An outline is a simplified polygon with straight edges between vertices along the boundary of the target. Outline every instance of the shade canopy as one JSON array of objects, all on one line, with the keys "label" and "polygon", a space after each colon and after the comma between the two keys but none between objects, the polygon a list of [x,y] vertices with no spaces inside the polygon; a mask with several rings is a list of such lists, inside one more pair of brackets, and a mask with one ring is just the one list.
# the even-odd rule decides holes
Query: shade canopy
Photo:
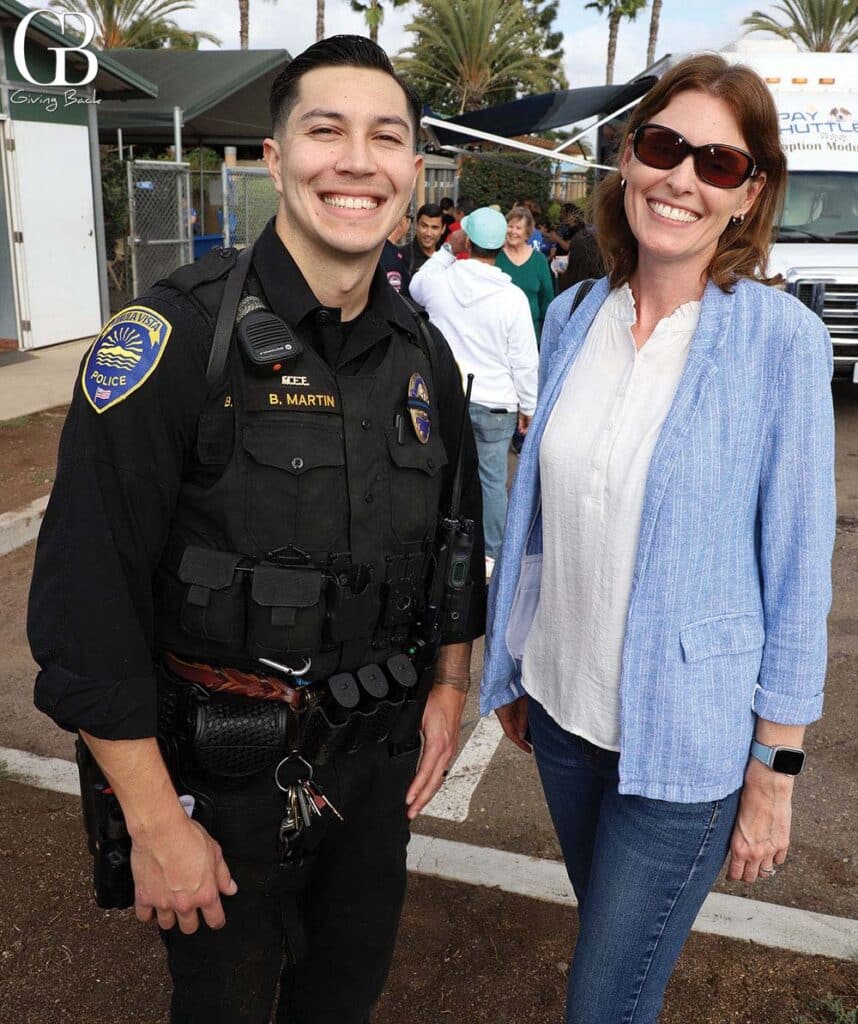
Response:
[{"label": "shade canopy", "polygon": [[427,129],[440,145],[460,146],[475,141],[468,133],[455,130],[454,126],[460,126],[507,138],[565,127],[599,115],[606,115],[619,110],[643,96],[658,79],[647,76],[627,84],[585,87],[535,95],[457,116],[448,120],[449,128],[435,125]]},{"label": "shade canopy", "polygon": [[228,50],[124,49],[106,51],[112,61],[154,82],[158,88],[158,98],[131,102],[114,101],[101,103],[98,110],[99,133],[102,142],[113,141],[117,129],[122,129],[124,142],[143,144],[169,144],[173,142],[174,107],[182,109],[184,145],[191,146],[207,144],[215,146],[260,143],[270,132],[268,101],[271,85],[278,72],[291,58],[287,50]]}]

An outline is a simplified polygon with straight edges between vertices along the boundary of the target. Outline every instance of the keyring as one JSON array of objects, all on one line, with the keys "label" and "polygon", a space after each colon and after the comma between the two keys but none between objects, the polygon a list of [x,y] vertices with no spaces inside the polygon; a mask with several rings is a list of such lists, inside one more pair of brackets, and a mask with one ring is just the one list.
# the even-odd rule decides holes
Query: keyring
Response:
[{"label": "keyring", "polygon": [[310,782],[313,777],[313,766],[303,757],[294,753],[289,754],[280,761],[276,767],[274,773],[274,781],[278,788],[283,792],[288,794],[294,784],[292,783],[285,787],[279,780],[279,772],[283,765],[289,762],[296,761],[302,762],[308,769],[307,779],[302,781]]}]

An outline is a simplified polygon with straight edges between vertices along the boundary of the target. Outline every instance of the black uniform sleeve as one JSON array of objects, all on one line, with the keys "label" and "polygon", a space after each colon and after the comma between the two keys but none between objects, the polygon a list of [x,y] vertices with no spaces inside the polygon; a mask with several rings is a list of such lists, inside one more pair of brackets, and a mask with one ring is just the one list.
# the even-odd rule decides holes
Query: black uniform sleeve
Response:
[{"label": "black uniform sleeve", "polygon": [[186,460],[195,445],[199,414],[206,397],[205,373],[212,329],[203,315],[183,294],[162,286],[138,301],[165,319],[173,327],[157,364],[144,383],[113,406],[97,413],[83,392],[80,374],[61,439],[56,480],[38,540],[28,612],[28,635],[33,655],[40,667],[35,686],[35,704],[65,729],[82,729],[105,739],[132,739],[155,735],[158,714],[153,666],[153,576],[164,547]]},{"label": "black uniform sleeve", "polygon": [[[476,639],[485,633],[486,604],[485,555],[483,529],[482,498],[475,441],[469,416],[463,416],[465,405],[461,374],[446,340],[434,325],[428,324],[436,343],[436,348],[439,379],[437,386],[442,438],[448,455],[448,462],[440,504],[440,513],[445,516],[450,508],[454,475],[461,436],[462,450],[462,484],[460,510],[462,516],[473,520],[475,525],[475,540],[470,569],[471,580],[473,584],[467,624],[458,630],[455,642]],[[442,637],[442,644],[449,642]],[[465,429],[462,433],[463,417]]]}]

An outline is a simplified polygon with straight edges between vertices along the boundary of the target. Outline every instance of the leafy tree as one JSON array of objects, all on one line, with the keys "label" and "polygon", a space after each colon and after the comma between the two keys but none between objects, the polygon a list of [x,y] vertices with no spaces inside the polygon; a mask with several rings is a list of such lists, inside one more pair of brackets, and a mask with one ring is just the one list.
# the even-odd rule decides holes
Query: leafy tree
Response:
[{"label": "leafy tree", "polygon": [[128,204],[126,166],[119,158],[117,148],[102,146],[100,150],[100,167],[106,250],[108,258],[112,258],[117,240],[128,234],[128,219],[129,215]]},{"label": "leafy tree", "polygon": [[[358,0],[350,0],[351,9],[357,13],[363,13],[365,22],[369,30],[369,36],[372,41],[377,42],[379,29],[384,20],[385,10],[383,0],[367,0],[366,4]],[[400,7],[409,2],[409,0],[390,0],[392,7]]]},{"label": "leafy tree", "polygon": [[433,108],[445,114],[460,113],[513,99],[518,95],[545,92],[566,85],[562,69],[562,49],[545,53],[548,40],[558,45],[557,34],[551,32],[551,23],[556,15],[556,5],[548,0],[421,0],[419,11],[406,30],[412,33],[414,41],[395,59],[396,66]]},{"label": "leafy tree", "polygon": [[792,41],[804,50],[826,52],[849,52],[858,45],[858,0],[784,0],[773,7],[780,17],[756,9],[741,23],[748,28],[748,32],[759,31],[767,32]]},{"label": "leafy tree", "polygon": [[511,208],[516,198],[525,196],[538,202],[544,211],[549,206],[551,182],[550,176],[543,171],[534,170],[528,167],[534,158],[525,154],[502,154],[493,152],[487,157],[467,157],[463,159],[459,182],[459,193],[473,199],[478,206],[499,204],[504,212]]},{"label": "leafy tree", "polygon": [[613,79],[619,24],[622,19],[634,20],[640,10],[646,6],[647,0],[594,0],[585,4],[586,8],[595,9],[601,14],[607,14],[609,30],[606,71],[606,84],[613,84]]},{"label": "leafy tree", "polygon": [[662,0],[653,0],[651,13],[647,53],[646,62],[648,67],[654,64],[662,3]]},{"label": "leafy tree", "polygon": [[195,50],[202,39],[220,45],[220,40],[209,32],[182,30],[171,17],[179,12],[196,8],[193,0],[51,0],[51,7],[75,13],[85,12],[93,19],[96,29],[94,44],[101,49],[126,48],[153,48],[169,47]]}]

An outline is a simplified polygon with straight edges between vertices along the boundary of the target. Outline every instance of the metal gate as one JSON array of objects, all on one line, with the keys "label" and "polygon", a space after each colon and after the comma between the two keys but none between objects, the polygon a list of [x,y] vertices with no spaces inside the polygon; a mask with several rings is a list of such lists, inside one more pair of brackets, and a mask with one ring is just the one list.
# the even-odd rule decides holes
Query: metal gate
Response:
[{"label": "metal gate", "polygon": [[132,281],[132,294],[138,295],[147,291],[158,280],[166,277],[181,265],[191,262],[193,258],[191,227],[190,186],[189,164],[138,160],[127,164],[129,213],[129,246]]},{"label": "metal gate", "polygon": [[224,245],[241,248],[252,243],[261,233],[268,221],[276,212],[279,197],[267,170],[262,168],[222,166],[223,218]]}]

